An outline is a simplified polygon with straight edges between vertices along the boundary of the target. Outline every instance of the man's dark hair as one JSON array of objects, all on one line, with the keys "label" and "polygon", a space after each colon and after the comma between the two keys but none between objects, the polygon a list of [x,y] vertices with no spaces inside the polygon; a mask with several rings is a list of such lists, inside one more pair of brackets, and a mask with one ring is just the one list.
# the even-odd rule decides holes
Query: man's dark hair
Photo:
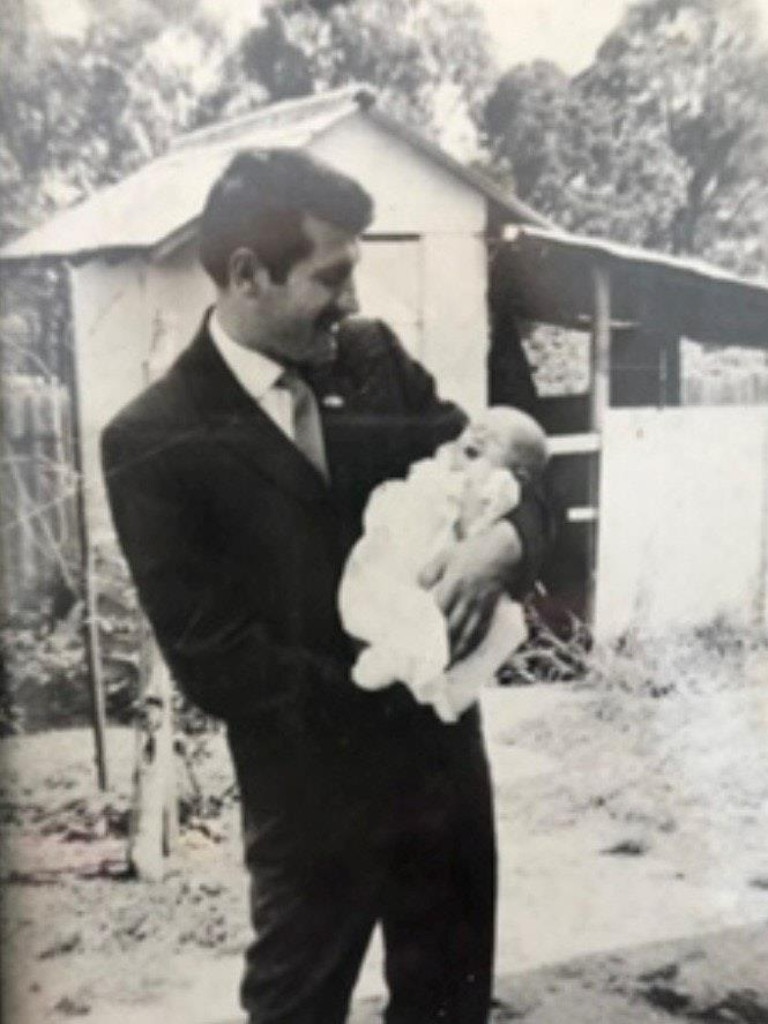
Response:
[{"label": "man's dark hair", "polygon": [[237,154],[211,189],[202,215],[200,231],[200,256],[203,267],[219,286],[226,287],[228,280],[228,264],[231,253],[240,246],[252,249],[275,282],[283,284],[292,266],[311,252],[313,243],[303,232],[303,216],[309,214],[357,235],[370,223],[373,207],[371,197],[357,182],[299,150],[277,149],[244,151]]}]

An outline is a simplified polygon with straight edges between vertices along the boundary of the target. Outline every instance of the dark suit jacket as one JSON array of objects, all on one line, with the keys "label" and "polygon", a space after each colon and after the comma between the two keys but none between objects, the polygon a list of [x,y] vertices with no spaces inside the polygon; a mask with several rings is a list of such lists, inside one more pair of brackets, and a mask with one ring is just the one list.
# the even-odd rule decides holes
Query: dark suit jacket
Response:
[{"label": "dark suit jacket", "polygon": [[[312,375],[322,414],[331,482],[330,487],[236,382],[212,343],[206,325],[167,373],[112,420],[103,435],[103,463],[114,522],[142,602],[175,679],[196,705],[234,725],[281,708],[300,712],[307,703],[325,706],[330,728],[334,718],[353,721],[356,707],[370,708],[371,696],[358,691],[348,677],[353,655],[337,615],[336,593],[344,559],[360,530],[360,515],[371,489],[384,479],[405,475],[408,465],[460,431],[466,419],[458,408],[438,399],[431,376],[407,355],[384,324],[358,321],[342,330],[337,361]],[[547,513],[539,497],[530,494],[513,515],[527,553],[520,580],[534,576],[545,540]]]}]

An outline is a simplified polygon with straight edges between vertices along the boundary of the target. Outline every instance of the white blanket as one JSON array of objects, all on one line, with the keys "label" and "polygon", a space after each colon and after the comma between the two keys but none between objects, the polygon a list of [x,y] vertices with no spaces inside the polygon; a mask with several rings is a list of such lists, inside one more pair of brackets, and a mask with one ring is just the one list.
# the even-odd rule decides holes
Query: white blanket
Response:
[{"label": "white blanket", "polygon": [[407,685],[418,702],[432,705],[442,722],[454,722],[477,700],[481,688],[489,683],[505,658],[525,639],[526,629],[521,607],[506,597],[499,601],[486,638],[468,657],[450,667],[450,645],[445,619],[431,592],[419,586],[419,575],[428,562],[457,543],[460,537],[478,534],[514,508],[519,500],[520,488],[513,475],[480,459],[457,470],[447,450],[441,450],[434,458],[415,463],[406,480],[385,482],[372,493],[364,517],[364,535],[353,550],[346,565],[339,593],[340,612],[346,632],[366,644],[352,672],[356,684],[375,691],[398,681]]}]

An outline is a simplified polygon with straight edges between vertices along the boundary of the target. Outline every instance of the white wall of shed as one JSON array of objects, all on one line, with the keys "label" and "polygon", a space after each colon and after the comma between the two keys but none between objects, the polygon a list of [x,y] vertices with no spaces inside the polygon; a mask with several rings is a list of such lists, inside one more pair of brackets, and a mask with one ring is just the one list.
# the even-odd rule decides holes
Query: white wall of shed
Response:
[{"label": "white wall of shed", "polygon": [[667,409],[608,410],[604,424],[597,575],[596,629],[601,638],[610,639],[633,627],[649,635],[708,624],[719,618],[738,626],[768,626],[766,591],[768,571],[768,409],[764,407],[706,407]]},{"label": "white wall of shed", "polygon": [[430,233],[423,238],[424,264],[424,324],[421,359],[435,376],[443,396],[455,400],[470,413],[478,412],[487,402],[487,357],[489,338],[487,299],[487,252],[484,238],[477,236]]},{"label": "white wall of shed", "polygon": [[[389,270],[393,278],[383,283],[393,295],[398,275],[418,276],[421,294],[418,320],[403,340],[435,376],[441,392],[471,411],[482,407],[486,400],[488,335],[486,226],[488,205],[485,197],[420,151],[360,116],[345,120],[314,141],[310,147],[313,153],[359,180],[373,196],[376,216],[370,230],[372,236],[405,233],[419,236],[418,260],[403,248],[404,261],[398,269],[394,262]],[[359,273],[363,313],[390,319],[397,328],[394,311],[366,301],[368,292],[383,291],[382,285],[366,285],[366,276],[374,269],[372,259],[367,267],[364,253]],[[412,292],[410,282],[401,288],[402,297]]]},{"label": "white wall of shed", "polygon": [[86,489],[86,507],[90,536],[97,542],[109,536],[111,528],[100,463],[99,440],[102,431],[111,418],[165,370],[192,337],[214,295],[212,284],[197,263],[192,244],[159,264],[149,263],[144,256],[115,262],[97,258],[75,268],[71,279],[82,429],[82,452]]},{"label": "white wall of shed", "polygon": [[361,260],[355,274],[357,293],[362,315],[383,320],[391,327],[409,353],[417,359],[422,359],[424,355],[424,258],[422,238],[402,238],[366,239],[361,246]]},{"label": "white wall of shed", "polygon": [[150,311],[145,300],[145,268],[143,260],[136,258],[115,263],[97,259],[73,268],[70,280],[76,356],[86,510],[90,539],[97,542],[109,535],[111,529],[100,463],[99,443],[102,429],[121,407],[145,386],[151,331]]},{"label": "white wall of shed", "polygon": [[[484,236],[487,217],[486,198],[417,149],[360,116],[350,117],[313,141],[311,151],[361,181],[374,197],[376,214],[370,233],[374,238],[363,245],[358,280],[362,315],[382,318],[390,323],[408,349],[434,373],[441,393],[473,411],[484,403],[486,392],[486,360],[488,340],[487,265]],[[84,465],[92,507],[92,531],[101,532],[109,521],[105,511],[97,441],[107,421],[172,361],[193,335],[215,291],[197,260],[196,244],[191,241],[157,261],[138,257],[115,263],[96,257],[73,271],[73,296],[82,402]]]},{"label": "white wall of shed", "polygon": [[[387,321],[409,352],[435,375],[441,393],[471,411],[485,404],[487,385],[488,310],[486,306],[487,256],[484,236],[434,232],[420,237],[371,237],[363,242],[356,278],[362,315]],[[195,333],[205,306],[213,300],[213,288],[197,262],[196,247],[192,242],[161,262],[147,266],[147,298],[151,319],[165,325],[171,341],[165,343],[168,352],[178,350]]]},{"label": "white wall of shed", "polygon": [[309,151],[359,181],[372,196],[375,204],[375,216],[370,232],[377,234],[420,234],[455,232],[470,234],[484,232],[487,221],[486,199],[479,191],[457,177],[423,152],[368,120],[362,115],[356,115],[340,122],[311,142]]},{"label": "white wall of shed", "polygon": [[153,379],[160,375],[196,334],[206,309],[215,299],[215,287],[199,262],[196,242],[190,242],[161,261],[148,263],[146,275],[146,301],[153,327],[151,346],[152,353],[150,374]]}]

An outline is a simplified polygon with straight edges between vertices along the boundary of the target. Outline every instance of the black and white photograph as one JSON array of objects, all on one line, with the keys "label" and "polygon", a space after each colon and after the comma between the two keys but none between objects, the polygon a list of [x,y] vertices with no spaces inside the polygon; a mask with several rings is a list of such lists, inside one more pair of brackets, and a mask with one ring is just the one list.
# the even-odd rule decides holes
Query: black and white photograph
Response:
[{"label": "black and white photograph", "polygon": [[129,0],[4,0],[0,12],[0,1022],[8,1024],[768,1024],[768,0]]}]

